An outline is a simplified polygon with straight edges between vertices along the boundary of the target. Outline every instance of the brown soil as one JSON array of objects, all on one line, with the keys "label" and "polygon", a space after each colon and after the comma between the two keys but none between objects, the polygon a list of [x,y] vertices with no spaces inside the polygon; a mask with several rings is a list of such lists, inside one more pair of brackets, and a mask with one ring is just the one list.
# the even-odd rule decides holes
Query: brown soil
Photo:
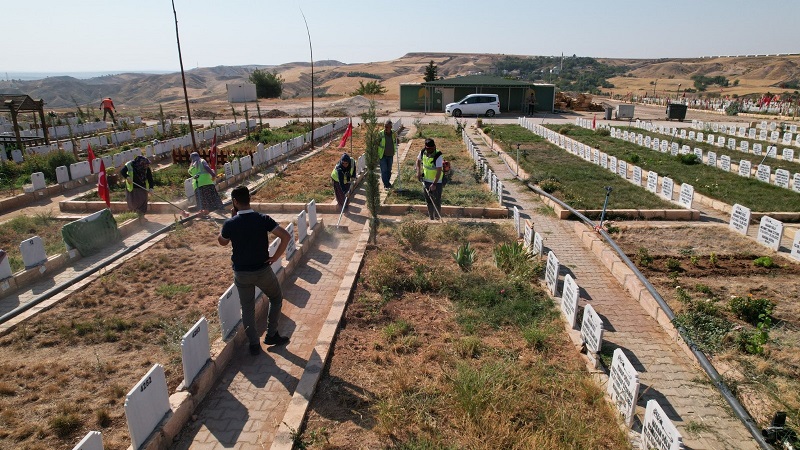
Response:
[{"label": "brown soil", "polygon": [[[711,357],[717,369],[730,382],[743,404],[761,425],[767,425],[775,411],[789,411],[789,419],[794,427],[800,426],[800,307],[800,264],[787,258],[781,257],[752,240],[743,237],[719,225],[701,226],[694,225],[677,227],[623,226],[614,238],[677,314],[687,310],[687,303],[678,299],[679,287],[689,295],[693,302],[706,302],[716,305],[719,316],[734,324],[734,328],[723,341],[723,349]],[[755,330],[754,326],[739,319],[729,310],[728,302],[734,297],[769,299],[776,305],[772,315],[773,324],[763,355],[747,355],[741,352],[735,342],[736,334],[742,330]],[[777,266],[772,268],[756,267],[753,262],[757,258],[770,254]],[[641,249],[646,249],[653,262],[645,266],[640,261]]]},{"label": "brown soil", "polygon": [[79,438],[91,430],[102,430],[105,449],[126,449],[130,441],[123,408],[125,393],[157,362],[165,367],[169,391],[173,392],[183,378],[179,345],[182,334],[203,315],[209,320],[212,341],[220,336],[216,310],[220,283],[232,278],[229,269],[229,248],[219,246],[215,239],[219,228],[216,223],[200,222],[169,235],[146,252],[131,259],[50,309],[31,318],[0,338],[0,448],[52,449],[73,447]]}]

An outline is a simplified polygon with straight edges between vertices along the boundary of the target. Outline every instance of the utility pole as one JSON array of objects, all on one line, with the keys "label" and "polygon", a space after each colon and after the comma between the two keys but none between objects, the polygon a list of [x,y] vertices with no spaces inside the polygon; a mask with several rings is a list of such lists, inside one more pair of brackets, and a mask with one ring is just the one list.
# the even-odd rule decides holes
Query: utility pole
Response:
[{"label": "utility pole", "polygon": [[175,19],[176,35],[177,45],[179,57],[184,95],[189,125],[193,151],[196,152],[197,150],[191,116],[188,95],[186,85],[184,69],[180,45],[179,37],[177,16],[174,4],[174,0],[171,0]]},{"label": "utility pole", "polygon": [[311,64],[311,132],[311,147],[314,147],[314,85],[314,74],[313,55],[313,51],[309,28],[308,27],[306,19],[301,9],[300,9],[307,31],[309,43]]}]

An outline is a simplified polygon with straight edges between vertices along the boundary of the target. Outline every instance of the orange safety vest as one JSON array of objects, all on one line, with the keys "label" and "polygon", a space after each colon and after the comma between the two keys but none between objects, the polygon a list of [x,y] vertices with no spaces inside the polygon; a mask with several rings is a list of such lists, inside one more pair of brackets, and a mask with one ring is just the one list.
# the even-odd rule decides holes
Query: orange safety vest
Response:
[{"label": "orange safety vest", "polygon": [[112,100],[109,98],[104,98],[102,101],[102,105],[104,109],[115,109]]}]

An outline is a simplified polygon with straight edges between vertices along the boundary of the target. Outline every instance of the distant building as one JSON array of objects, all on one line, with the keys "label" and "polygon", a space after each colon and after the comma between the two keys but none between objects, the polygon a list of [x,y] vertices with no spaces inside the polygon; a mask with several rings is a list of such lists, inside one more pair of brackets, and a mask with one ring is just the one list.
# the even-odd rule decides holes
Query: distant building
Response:
[{"label": "distant building", "polygon": [[249,83],[242,83],[240,84],[226,84],[228,96],[228,101],[231,103],[236,103],[253,102],[257,101],[256,87],[255,84]]}]

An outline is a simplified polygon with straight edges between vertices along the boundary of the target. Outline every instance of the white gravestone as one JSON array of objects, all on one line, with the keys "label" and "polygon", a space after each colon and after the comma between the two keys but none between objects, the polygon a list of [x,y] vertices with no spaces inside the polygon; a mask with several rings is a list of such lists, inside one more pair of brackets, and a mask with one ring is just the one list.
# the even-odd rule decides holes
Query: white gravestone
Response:
[{"label": "white gravestone", "polygon": [[530,221],[526,220],[524,226],[524,232],[523,236],[524,240],[524,244],[527,249],[532,252],[533,236],[533,229],[531,225]]},{"label": "white gravestone", "polygon": [[748,208],[738,204],[734,204],[732,208],[731,217],[729,223],[729,228],[743,235],[747,235],[750,220],[751,210]]},{"label": "white gravestone", "polygon": [[677,429],[664,412],[656,400],[651,399],[647,403],[645,415],[642,426],[641,441],[641,449],[646,450],[654,449],[657,450],[679,450],[683,449],[682,438]]},{"label": "white gravestone", "polygon": [[721,155],[720,158],[720,167],[723,171],[730,172],[731,168],[731,161],[729,156],[727,155]]},{"label": "white gravestone", "polygon": [[657,187],[658,175],[655,171],[650,171],[647,176],[646,189],[651,192],[653,193],[657,193]]},{"label": "white gravestone", "polygon": [[762,145],[758,143],[756,144],[754,144],[752,148],[753,152],[753,154],[757,156],[761,156],[762,154]]},{"label": "white gravestone", "polygon": [[790,174],[788,170],[782,169],[777,169],[775,173],[775,185],[787,189],[789,188],[789,180]]},{"label": "white gravestone", "polygon": [[97,431],[90,431],[72,450],[102,450],[104,449],[102,441],[102,434]]},{"label": "white gravestone", "polygon": [[533,244],[533,248],[532,251],[534,255],[541,255],[543,247],[543,239],[540,233],[536,232],[534,234]]},{"label": "white gravestone", "polygon": [[767,216],[762,216],[757,236],[757,240],[766,246],[778,252],[783,234],[783,223],[777,220]]},{"label": "white gravestone", "polygon": [[46,183],[44,175],[42,172],[36,172],[31,174],[31,178],[33,186],[34,191],[46,189]]},{"label": "white gravestone", "polygon": [[234,176],[240,174],[241,172],[239,159],[233,159],[231,163],[232,172]]},{"label": "white gravestone", "polygon": [[584,309],[583,320],[581,326],[581,338],[586,347],[587,355],[591,359],[595,359],[602,346],[603,328],[603,323],[599,316],[591,305],[587,304]]},{"label": "white gravestone", "polygon": [[517,205],[513,206],[513,216],[515,229],[517,238],[521,236],[522,226],[520,219],[520,214]]},{"label": "white gravestone", "polygon": [[601,153],[600,156],[600,166],[605,169],[609,168],[608,167],[608,155],[605,153]]},{"label": "white gravestone", "polygon": [[800,261],[800,232],[797,232],[794,239],[791,250],[790,255],[792,257],[795,259]]},{"label": "white gravestone", "polygon": [[224,170],[226,179],[230,179],[234,176],[233,172],[232,165],[229,161],[224,164]]},{"label": "white gravestone", "polygon": [[128,393],[125,400],[124,408],[133,448],[139,450],[164,417],[170,410],[169,398],[164,369],[160,364],[155,364],[144,376]]},{"label": "white gravestone", "polygon": [[795,192],[800,192],[800,172],[793,174],[792,181],[792,190]]},{"label": "white gravestone", "polygon": [[727,143],[727,148],[734,150],[736,149],[736,140],[733,138],[728,138]]},{"label": "white gravestone", "polygon": [[183,336],[181,342],[182,363],[184,376],[183,385],[187,390],[195,378],[200,372],[210,358],[210,349],[209,340],[208,323],[205,317],[201,317]]},{"label": "white gravestone", "polygon": [[633,179],[632,177],[633,183],[637,186],[641,186],[642,184],[642,169],[638,166],[634,166],[633,169]]},{"label": "white gravestone", "polygon": [[34,236],[21,242],[20,249],[24,265],[26,270],[44,264],[47,260],[46,252],[43,244],[43,240],[38,236]]},{"label": "white gravestone", "polygon": [[617,159],[614,155],[609,157],[608,165],[608,169],[612,172],[616,174],[617,170]]},{"label": "white gravestone", "polygon": [[557,296],[558,288],[558,282],[559,262],[554,252],[550,251],[548,254],[545,272],[545,278],[546,284],[551,293],[554,297]]},{"label": "white gravestone", "polygon": [[782,159],[785,161],[789,161],[789,162],[793,161],[794,157],[794,149],[788,148],[784,148],[782,151]]},{"label": "white gravestone", "polygon": [[696,157],[698,162],[702,164],[703,162],[703,154],[702,149],[698,148],[694,148],[693,151],[693,153]]},{"label": "white gravestone", "polygon": [[312,199],[307,205],[308,219],[310,229],[313,230],[317,223],[317,219],[316,206],[315,200]]},{"label": "white gravestone", "polygon": [[666,199],[671,201],[673,196],[674,186],[674,181],[669,177],[662,177],[662,185],[660,195]]},{"label": "white gravestone", "polygon": [[749,130],[748,128],[748,133],[747,135],[749,139],[755,139],[756,137],[756,129],[752,128],[750,128]]},{"label": "white gravestone", "polygon": [[751,162],[747,160],[740,160],[738,173],[740,176],[749,178],[751,175]]},{"label": "white gravestone", "polygon": [[241,306],[238,291],[235,285],[231,285],[219,299],[218,304],[218,314],[220,321],[222,339],[226,341],[241,320]]},{"label": "white gravestone", "polygon": [[308,232],[306,216],[306,211],[303,211],[297,215],[298,238],[298,242],[302,243],[307,236]]},{"label": "white gravestone", "polygon": [[763,140],[761,141],[767,140],[767,130],[762,129],[759,133],[759,140]]},{"label": "white gravestone", "polygon": [[679,203],[684,206],[688,209],[692,209],[694,190],[693,186],[687,183],[683,183],[681,186],[679,196]]},{"label": "white gravestone", "polygon": [[624,418],[625,424],[630,428],[633,424],[633,420],[635,415],[636,403],[639,387],[639,380],[638,373],[620,348],[616,348],[613,353],[613,357],[611,367],[609,371],[609,378],[607,391],[620,413]]},{"label": "white gravestone", "polygon": [[[280,239],[276,238],[271,243],[269,247],[269,252],[270,256],[274,256],[280,243]],[[277,274],[282,268],[283,256],[279,257],[271,266],[274,273]]]},{"label": "white gravestone", "polygon": [[698,132],[696,137],[696,141],[699,142],[704,142],[704,133],[702,132]]},{"label": "white gravestone", "polygon": [[66,166],[60,166],[56,168],[56,175],[57,183],[62,184],[68,182],[70,179],[68,170]]},{"label": "white gravestone", "polygon": [[564,278],[564,284],[561,302],[561,309],[564,316],[571,329],[575,328],[577,316],[579,294],[579,288],[570,274],[566,274]]},{"label": "white gravestone", "polygon": [[291,259],[294,254],[296,250],[296,242],[294,236],[294,224],[290,223],[286,228],[286,230],[289,234],[290,237],[286,249],[285,256],[286,260]]},{"label": "white gravestone", "polygon": [[756,175],[756,179],[763,182],[770,183],[771,179],[770,174],[771,176],[771,167],[760,163],[757,167]]},{"label": "white gravestone", "polygon": [[628,171],[627,166],[627,162],[622,160],[621,159],[618,163],[618,169],[617,171],[618,175],[624,179],[627,179],[627,173]]},{"label": "white gravestone", "polygon": [[[1,249],[0,250],[0,280],[4,280],[12,276],[12,272],[11,270],[10,263],[7,252]],[[7,282],[3,281],[2,284],[2,291],[8,290],[9,286]]]},{"label": "white gravestone", "polygon": [[740,144],[740,151],[747,153],[749,152],[749,142],[747,141],[741,141]]}]

